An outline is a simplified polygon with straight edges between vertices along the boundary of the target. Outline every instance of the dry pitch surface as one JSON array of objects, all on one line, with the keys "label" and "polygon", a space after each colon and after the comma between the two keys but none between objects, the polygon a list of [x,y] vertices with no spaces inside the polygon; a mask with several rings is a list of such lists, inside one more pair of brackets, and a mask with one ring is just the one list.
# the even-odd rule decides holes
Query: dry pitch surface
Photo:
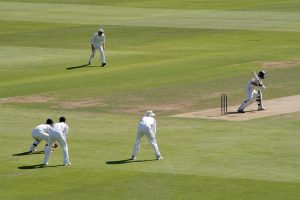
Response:
[{"label": "dry pitch surface", "polygon": [[213,109],[195,112],[192,112],[174,115],[172,117],[195,118],[216,119],[221,120],[240,121],[244,121],[259,118],[271,116],[284,114],[296,112],[300,112],[300,95],[295,95],[297,96],[292,96],[274,99],[268,100],[263,101],[263,105],[268,109],[262,111],[258,111],[256,102],[255,102],[245,109],[245,113],[238,113],[237,108],[241,105],[232,106],[228,107],[228,114],[221,116],[221,112],[220,108]]}]

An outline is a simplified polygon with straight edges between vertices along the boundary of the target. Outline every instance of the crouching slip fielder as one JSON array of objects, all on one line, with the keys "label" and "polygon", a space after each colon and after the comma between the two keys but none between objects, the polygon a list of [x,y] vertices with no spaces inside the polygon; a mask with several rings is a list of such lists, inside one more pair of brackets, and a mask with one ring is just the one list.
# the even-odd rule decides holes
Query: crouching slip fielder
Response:
[{"label": "crouching slip fielder", "polygon": [[30,147],[29,152],[35,152],[36,150],[36,148],[41,141],[44,140],[46,141],[46,146],[45,144],[44,151],[45,151],[48,145],[48,142],[49,134],[52,130],[53,126],[53,120],[51,119],[47,119],[45,124],[41,124],[35,127],[32,131],[32,137],[34,138],[34,142],[33,143]]},{"label": "crouching slip fielder", "polygon": [[[264,106],[263,108],[262,95],[262,89],[265,89],[265,87],[262,82],[262,78],[263,80],[265,76],[265,72],[264,71],[260,71],[257,76],[255,72],[254,73],[254,77],[250,80],[249,81],[246,88],[246,95],[247,93],[246,99],[242,105],[238,108],[238,112],[243,113],[244,113],[244,109],[252,103],[253,103],[253,100],[256,99],[258,106],[258,110],[265,110]],[[258,89],[256,92],[255,87],[258,87]]]},{"label": "crouching slip fielder", "polygon": [[71,165],[70,161],[69,161],[68,146],[66,139],[67,139],[68,131],[69,130],[68,125],[64,122],[66,121],[65,117],[60,117],[59,122],[60,123],[55,123],[54,126],[53,130],[50,132],[49,137],[48,144],[49,144],[45,152],[44,165],[48,165],[51,153],[51,148],[50,148],[56,140],[59,143],[63,150],[64,163],[62,164],[66,165],[64,166]]},{"label": "crouching slip fielder", "polygon": [[162,160],[163,158],[160,153],[159,151],[158,144],[157,144],[155,136],[156,136],[156,121],[154,117],[155,115],[152,110],[148,111],[147,111],[141,119],[137,127],[137,131],[136,140],[134,147],[133,153],[131,159],[134,160],[135,160],[137,155],[140,148],[140,146],[141,140],[144,135],[146,136],[150,145],[152,146],[157,160]]},{"label": "crouching slip fielder", "polygon": [[106,64],[104,51],[105,45],[105,39],[104,30],[101,28],[100,28],[97,33],[94,34],[90,41],[91,43],[91,53],[88,64],[90,65],[94,57],[96,49],[98,49],[100,54],[100,58],[102,63],[101,67],[102,66],[103,68]]}]

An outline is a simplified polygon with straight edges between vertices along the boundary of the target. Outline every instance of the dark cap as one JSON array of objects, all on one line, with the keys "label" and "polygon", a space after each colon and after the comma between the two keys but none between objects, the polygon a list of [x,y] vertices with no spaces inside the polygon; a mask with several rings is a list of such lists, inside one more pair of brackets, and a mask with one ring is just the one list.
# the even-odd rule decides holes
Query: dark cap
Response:
[{"label": "dark cap", "polygon": [[46,124],[53,125],[53,123],[54,123],[52,119],[51,120],[50,118],[46,120]]},{"label": "dark cap", "polygon": [[62,115],[59,119],[59,122],[65,122],[66,120],[67,119],[63,116]]}]

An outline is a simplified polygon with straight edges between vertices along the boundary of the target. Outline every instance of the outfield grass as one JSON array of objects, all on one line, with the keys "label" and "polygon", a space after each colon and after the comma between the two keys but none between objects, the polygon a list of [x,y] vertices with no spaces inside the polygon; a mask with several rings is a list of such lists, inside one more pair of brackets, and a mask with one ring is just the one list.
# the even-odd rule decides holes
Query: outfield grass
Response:
[{"label": "outfield grass", "polygon": [[[170,9],[168,8],[177,9],[193,9],[216,10],[274,10],[279,11],[283,10],[298,11],[300,6],[299,1],[295,0],[287,0],[283,1],[279,0],[266,0],[262,1],[258,0],[229,0],[225,1],[219,0],[214,1],[200,0],[189,0],[185,1],[179,0],[160,0],[162,1],[143,0],[142,2],[137,0],[128,0],[124,1],[116,0],[111,0],[107,1],[103,0],[84,0],[86,1],[78,0],[64,0],[63,3],[67,4],[101,5],[118,7],[149,8],[161,8]],[[18,2],[37,3],[62,3],[62,1],[58,0],[18,0]],[[6,2],[17,2],[14,0],[6,0]]]},{"label": "outfield grass", "polygon": [[[133,8],[112,6],[94,5],[62,4],[38,3],[0,2],[2,9],[0,15],[2,20],[11,21],[26,21],[64,23],[85,24],[120,25],[135,26],[158,27],[189,28],[198,28],[221,29],[229,30],[234,29],[241,30],[294,31],[299,32],[300,17],[298,12],[289,10],[285,11],[259,10],[195,10],[150,8]],[[22,7],[23,10],[18,9]]]},{"label": "outfield grass", "polygon": [[[264,69],[267,73],[265,82],[267,89],[264,93],[264,98],[269,99],[299,94],[299,66],[279,68],[262,68],[262,62],[286,62],[299,61],[300,40],[299,11],[300,1],[291,0],[245,1],[166,1],[114,1],[25,0],[13,1],[0,1],[0,77],[0,199],[118,199],[263,199],[299,199],[300,173],[299,148],[299,112],[243,122],[233,122],[196,119],[169,118],[173,114],[219,107],[220,93],[228,93],[230,106],[243,102],[245,85],[254,70]],[[50,161],[50,167],[40,169],[37,165],[43,161],[43,154],[12,156],[27,151],[32,142],[30,134],[32,128],[50,116],[56,121],[60,115],[66,115],[70,129],[69,144],[72,167],[57,166],[62,163],[61,148],[54,152]],[[153,109],[158,114],[158,142],[165,160],[153,161],[152,148],[144,141],[137,162],[130,163],[122,162],[130,157],[135,137],[135,128],[140,116],[148,109]],[[107,39],[106,44],[107,67],[99,68],[98,53],[92,66],[79,67],[86,63],[90,53],[89,40],[100,24],[104,27]],[[14,101],[3,103],[6,97],[33,96],[50,97],[48,102],[18,103]],[[73,102],[97,101],[97,105],[86,107],[65,107]]]}]

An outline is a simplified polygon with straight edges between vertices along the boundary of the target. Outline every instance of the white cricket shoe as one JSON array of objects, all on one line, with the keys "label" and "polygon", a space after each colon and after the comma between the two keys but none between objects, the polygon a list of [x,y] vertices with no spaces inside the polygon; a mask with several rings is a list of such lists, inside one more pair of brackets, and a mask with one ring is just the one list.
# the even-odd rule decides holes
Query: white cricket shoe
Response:
[{"label": "white cricket shoe", "polygon": [[64,162],[64,166],[70,166],[72,164],[69,162],[65,163]]},{"label": "white cricket shoe", "polygon": [[156,160],[163,160],[163,157],[161,156],[156,156]]},{"label": "white cricket shoe", "polygon": [[131,160],[136,160],[136,158],[137,157],[133,156],[132,155]]},{"label": "white cricket shoe", "polygon": [[36,149],[32,149],[34,150],[29,150],[30,153],[32,153],[36,152]]}]

